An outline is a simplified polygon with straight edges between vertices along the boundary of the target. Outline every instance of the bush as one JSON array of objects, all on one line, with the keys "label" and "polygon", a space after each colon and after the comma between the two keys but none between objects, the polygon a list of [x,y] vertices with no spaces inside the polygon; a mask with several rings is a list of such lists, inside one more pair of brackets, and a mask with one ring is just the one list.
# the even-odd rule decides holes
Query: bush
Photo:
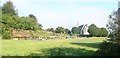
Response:
[{"label": "bush", "polygon": [[95,54],[95,55],[100,56],[119,56],[120,54],[120,43],[110,42],[112,41],[106,42],[107,41],[103,42],[104,43],[100,44],[100,48]]},{"label": "bush", "polygon": [[2,35],[2,39],[11,39],[12,37],[10,31],[3,31]]}]

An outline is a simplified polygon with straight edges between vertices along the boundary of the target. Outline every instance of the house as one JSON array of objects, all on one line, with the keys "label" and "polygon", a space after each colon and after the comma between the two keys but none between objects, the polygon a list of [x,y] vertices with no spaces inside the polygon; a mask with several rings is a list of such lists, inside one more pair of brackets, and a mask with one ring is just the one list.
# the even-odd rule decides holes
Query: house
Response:
[{"label": "house", "polygon": [[83,24],[85,25],[82,25],[78,27],[80,32],[80,35],[85,36],[89,36],[91,34],[88,32],[89,26],[87,24]]}]

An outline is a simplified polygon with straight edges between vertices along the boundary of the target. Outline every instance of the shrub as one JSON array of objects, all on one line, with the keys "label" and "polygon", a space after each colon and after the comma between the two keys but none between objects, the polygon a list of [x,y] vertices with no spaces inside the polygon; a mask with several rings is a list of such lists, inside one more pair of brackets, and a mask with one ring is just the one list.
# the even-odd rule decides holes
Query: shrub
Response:
[{"label": "shrub", "polygon": [[95,55],[100,56],[119,56],[120,54],[120,44],[115,42],[110,42],[112,41],[106,42],[107,41],[103,42],[104,43],[100,44],[100,48],[95,54]]},{"label": "shrub", "polygon": [[3,31],[2,35],[2,39],[11,39],[12,37],[10,31]]}]

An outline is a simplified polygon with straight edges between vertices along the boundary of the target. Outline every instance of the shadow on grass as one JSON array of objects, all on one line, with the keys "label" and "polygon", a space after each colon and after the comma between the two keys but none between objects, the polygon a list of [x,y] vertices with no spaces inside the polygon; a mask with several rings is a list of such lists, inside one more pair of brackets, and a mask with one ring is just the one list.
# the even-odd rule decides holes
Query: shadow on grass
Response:
[{"label": "shadow on grass", "polygon": [[[51,48],[40,50],[38,50],[38,53],[33,53],[29,55],[32,56],[92,56],[94,53],[94,51],[82,49],[78,48],[74,48],[70,47],[70,48],[61,47],[57,47],[55,48]],[[39,54],[39,52],[40,52],[40,53]]]},{"label": "shadow on grass", "polygon": [[97,42],[99,43],[78,43],[74,42],[76,43],[72,43],[70,44],[76,45],[89,47],[94,48],[99,48],[99,44],[101,43]]}]

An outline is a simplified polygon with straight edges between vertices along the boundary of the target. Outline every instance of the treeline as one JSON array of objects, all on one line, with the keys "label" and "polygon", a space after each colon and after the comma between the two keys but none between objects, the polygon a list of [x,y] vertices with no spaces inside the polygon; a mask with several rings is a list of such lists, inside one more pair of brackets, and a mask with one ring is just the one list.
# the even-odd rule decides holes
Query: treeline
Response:
[{"label": "treeline", "polygon": [[12,37],[11,32],[13,29],[17,29],[28,30],[35,30],[33,31],[37,30],[41,30],[42,26],[42,25],[38,23],[36,17],[32,14],[30,14],[26,17],[22,17],[18,16],[18,12],[19,11],[15,10],[15,8],[12,2],[5,2],[7,3],[3,4],[2,8],[1,6],[2,10],[2,15],[1,13],[2,17],[2,20],[0,20],[1,25],[1,29],[0,30],[1,30],[2,38],[5,39],[10,39]]},{"label": "treeline", "polygon": [[107,32],[106,28],[100,28],[95,25],[96,24],[91,24],[89,27],[88,32],[89,32],[91,36],[98,37],[106,37],[108,34],[108,30]]},{"label": "treeline", "polygon": [[[52,28],[48,28],[47,31],[49,31],[57,33],[62,33],[72,35],[79,35],[77,36],[82,35],[81,32],[83,31],[80,30],[80,26],[78,27],[72,27],[72,29],[71,30],[63,28],[64,27],[57,27],[56,29]],[[100,28],[95,25],[96,24],[91,24],[89,27],[88,31],[90,34],[90,36],[95,37],[106,37],[108,34],[108,30],[107,32],[106,28]]]},{"label": "treeline", "polygon": [[48,28],[47,31],[48,31],[56,33],[67,34],[71,34],[71,31],[69,29],[62,27],[57,27],[56,29],[52,28]]}]

